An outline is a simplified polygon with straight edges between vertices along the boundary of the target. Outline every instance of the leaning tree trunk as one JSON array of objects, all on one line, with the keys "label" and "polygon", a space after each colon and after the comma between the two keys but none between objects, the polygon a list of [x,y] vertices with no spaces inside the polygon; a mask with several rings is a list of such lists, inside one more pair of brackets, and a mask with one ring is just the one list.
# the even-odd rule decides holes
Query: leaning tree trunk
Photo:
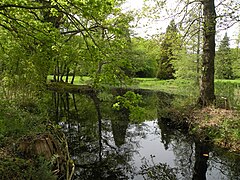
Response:
[{"label": "leaning tree trunk", "polygon": [[204,0],[202,1],[203,5],[204,26],[204,37],[203,54],[202,59],[203,63],[202,68],[202,75],[200,85],[200,94],[199,103],[203,106],[207,106],[213,104],[213,103],[215,99],[214,90],[214,68],[215,48],[215,44],[216,24],[216,14],[215,9],[214,0]]}]

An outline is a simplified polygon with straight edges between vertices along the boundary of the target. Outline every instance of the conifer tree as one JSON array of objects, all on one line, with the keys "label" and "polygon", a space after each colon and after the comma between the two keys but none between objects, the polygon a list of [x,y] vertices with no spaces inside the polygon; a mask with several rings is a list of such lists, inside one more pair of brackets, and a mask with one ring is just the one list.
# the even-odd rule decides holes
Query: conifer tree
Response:
[{"label": "conifer tree", "polygon": [[227,33],[225,33],[225,35],[220,44],[219,49],[216,54],[216,77],[220,79],[232,79],[233,77],[232,61],[231,54],[231,50],[229,46],[229,36],[228,38]]},{"label": "conifer tree", "polygon": [[172,20],[167,28],[164,38],[161,44],[161,54],[159,62],[159,66],[157,74],[157,78],[160,79],[166,80],[167,79],[173,79],[174,77],[175,70],[173,66],[172,61],[177,59],[175,55],[175,51],[179,49],[180,45],[179,31],[178,33],[178,31],[175,23],[174,20]]}]

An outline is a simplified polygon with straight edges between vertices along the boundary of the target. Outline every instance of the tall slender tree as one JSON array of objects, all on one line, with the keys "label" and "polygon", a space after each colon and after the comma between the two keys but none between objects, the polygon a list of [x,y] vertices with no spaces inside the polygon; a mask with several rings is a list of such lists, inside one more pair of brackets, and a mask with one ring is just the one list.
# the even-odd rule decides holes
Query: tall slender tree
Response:
[{"label": "tall slender tree", "polygon": [[229,38],[226,32],[225,35],[221,42],[218,50],[216,53],[216,73],[215,73],[217,78],[224,79],[232,79],[233,77],[232,59],[231,55],[231,51],[229,43]]},{"label": "tall slender tree", "polygon": [[173,51],[177,51],[179,49],[180,45],[180,37],[179,32],[177,29],[177,27],[174,20],[172,20],[166,30],[166,32],[164,36],[164,38],[161,44],[161,50],[160,54],[161,54],[159,62],[159,66],[157,74],[157,78],[160,79],[173,79],[174,77],[175,69],[174,69],[172,61],[176,60],[175,52]]}]

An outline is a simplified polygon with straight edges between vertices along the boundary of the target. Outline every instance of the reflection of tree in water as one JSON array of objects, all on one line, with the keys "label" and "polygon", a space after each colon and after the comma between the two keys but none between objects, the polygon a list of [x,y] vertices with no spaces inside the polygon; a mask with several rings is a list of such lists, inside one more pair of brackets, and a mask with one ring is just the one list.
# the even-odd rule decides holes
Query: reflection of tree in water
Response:
[{"label": "reflection of tree in water", "polygon": [[240,165],[239,167],[240,158],[239,154],[232,153],[226,152],[220,149],[215,149],[214,151],[209,158],[209,168],[213,168],[217,169],[223,174],[224,174],[227,180],[240,180]]},{"label": "reflection of tree in water", "polygon": [[90,180],[94,179],[99,180],[105,179],[108,180],[128,179],[128,175],[132,168],[130,165],[125,165],[124,158],[124,156],[120,156],[115,154],[109,154],[108,156],[102,159],[102,161],[99,161],[87,164],[82,164],[78,165],[79,168],[75,175],[76,180],[77,179],[86,180]]},{"label": "reflection of tree in water", "polygon": [[[75,175],[75,179],[131,179],[131,175],[136,175],[136,172],[131,163],[133,153],[136,153],[137,145],[140,138],[145,138],[149,130],[147,126],[142,125],[129,124],[129,113],[116,113],[111,108],[111,103],[100,104],[100,102],[95,96],[91,96],[84,94],[69,94],[65,93],[59,94],[55,93],[53,96],[53,105],[52,112],[57,122],[61,122],[63,129],[66,133],[69,143],[69,149],[77,167]],[[218,163],[218,168],[223,170],[227,178],[235,180],[239,172],[239,167],[235,165],[239,161],[220,159],[215,156],[203,159],[202,155],[209,153],[203,149],[206,147],[199,141],[194,145],[193,139],[179,132],[168,122],[168,118],[164,119],[162,115],[167,115],[167,111],[164,111],[163,107],[170,109],[173,97],[165,94],[165,97],[160,97],[160,93],[158,93],[158,106],[157,110],[158,114],[158,124],[161,130],[162,142],[166,149],[174,151],[175,157],[175,163],[177,170],[162,163],[156,163],[147,161],[143,162],[142,170],[140,174],[147,179],[155,179],[167,172],[172,178],[177,177],[177,179],[205,179],[207,163],[214,168]],[[148,97],[144,102],[145,106],[149,105],[148,110],[150,115],[154,115],[156,108],[156,100],[152,101],[157,96],[153,95],[152,97]],[[219,167],[219,164],[229,163],[233,163],[225,165]]]},{"label": "reflection of tree in water", "polygon": [[[179,126],[174,122],[172,121],[171,116],[169,113],[173,107],[172,106],[175,97],[167,94],[159,93],[158,96],[158,124],[161,131],[161,141],[163,144],[166,150],[171,150],[174,152],[175,156],[175,161],[174,159],[175,164],[178,168],[178,179],[192,179],[193,175],[194,159],[194,152],[195,152],[193,139],[190,136],[186,135],[178,130]],[[197,169],[196,172],[200,171],[200,169]],[[198,163],[199,162],[195,161],[195,166],[197,162]],[[207,164],[207,162],[204,163]]]},{"label": "reflection of tree in water", "polygon": [[61,93],[53,92],[52,95],[53,102],[51,106],[51,110],[52,118],[55,122],[61,122],[61,121],[74,123],[78,120],[79,121],[88,121],[89,119],[97,121],[96,116],[96,112],[94,103],[91,98],[92,97],[82,94],[70,94],[66,92],[65,93]]},{"label": "reflection of tree in water", "polygon": [[[109,112],[112,116],[112,121],[104,120],[105,114],[102,113],[104,106],[100,106],[100,102],[95,96],[83,95],[77,94],[73,95],[65,93],[61,94],[57,93],[53,95],[54,99],[54,115],[61,124],[68,138],[70,154],[72,155],[76,165],[76,169],[75,178],[78,179],[126,179],[133,171],[133,167],[129,164],[132,154],[132,146],[126,143],[124,146],[124,151],[118,148],[124,144],[127,127],[129,122],[128,113],[124,113],[120,116],[112,112]],[[109,118],[109,115],[105,116]],[[111,135],[112,132],[113,138]]]},{"label": "reflection of tree in water", "polygon": [[167,150],[169,149],[169,146],[173,138],[173,134],[174,136],[173,132],[172,134],[168,132],[174,131],[172,129],[168,128],[168,126],[163,123],[162,120],[159,120],[158,123],[159,127],[161,130],[161,141],[164,145],[166,151]]},{"label": "reflection of tree in water", "polygon": [[208,166],[207,161],[208,163],[209,153],[209,148],[207,144],[203,142],[197,141],[195,141],[195,160],[193,176],[192,180],[206,180],[206,174]]},{"label": "reflection of tree in water", "polygon": [[161,130],[161,140],[166,150],[168,149],[173,151],[175,155],[175,161],[174,159],[175,164],[178,168],[178,173],[179,171],[178,178],[181,179],[191,179],[192,177],[192,171],[194,164],[194,156],[193,158],[194,152],[194,144],[193,139],[188,136],[185,135],[178,130],[172,128],[172,125],[165,124],[163,121],[159,120],[158,123],[159,127]]},{"label": "reflection of tree in water", "polygon": [[151,156],[151,163],[149,160],[143,159],[143,163],[141,167],[141,171],[138,173],[141,174],[143,176],[144,180],[150,180],[148,179],[155,180],[159,180],[161,177],[161,180],[177,180],[177,168],[172,168],[168,165],[165,163],[156,163],[154,162],[154,158],[155,157]]},{"label": "reflection of tree in water", "polygon": [[[188,135],[184,135],[184,133],[180,133],[172,122],[171,117],[168,112],[177,97],[168,96],[161,93],[158,96],[158,124],[161,131],[161,140],[164,145],[165,149],[170,149],[174,152],[175,156],[175,164],[181,174],[181,179],[185,179],[202,180],[207,179],[208,170],[213,173],[219,173],[217,178],[224,179],[228,179],[239,180],[240,174],[240,166],[235,166],[240,161],[236,161],[236,159],[240,160],[240,158],[235,156],[234,158],[219,159],[218,157],[227,157],[223,155],[217,155],[215,156],[212,152],[210,158],[209,155],[210,147],[203,141],[195,141]],[[217,150],[213,152],[218,152]]]},{"label": "reflection of tree in water", "polygon": [[[210,175],[215,177],[215,179],[232,180],[240,180],[240,167],[238,166],[240,159],[239,155],[237,154],[232,153],[230,154],[225,151],[218,149],[213,150],[206,142],[195,141],[195,160],[194,169],[193,180],[201,180],[208,179],[207,176],[208,174]],[[213,169],[219,170],[216,172],[211,172],[212,168]],[[216,173],[214,174],[210,174],[211,173]],[[210,172],[208,173],[208,169]]]},{"label": "reflection of tree in water", "polygon": [[125,144],[125,140],[126,132],[128,127],[129,121],[129,112],[126,111],[128,110],[124,110],[124,112],[118,114],[114,120],[112,117],[111,121],[113,137],[115,142],[115,144],[117,147],[121,147],[121,145]]}]

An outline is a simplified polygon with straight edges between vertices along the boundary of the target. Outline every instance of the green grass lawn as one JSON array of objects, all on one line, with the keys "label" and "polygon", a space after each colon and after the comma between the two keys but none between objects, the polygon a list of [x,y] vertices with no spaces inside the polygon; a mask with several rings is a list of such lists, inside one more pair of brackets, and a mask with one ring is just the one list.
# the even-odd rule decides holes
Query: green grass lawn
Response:
[{"label": "green grass lawn", "polygon": [[[174,94],[193,96],[198,96],[199,94],[199,86],[196,81],[190,80],[179,79],[171,80],[159,80],[156,78],[134,78],[134,83],[129,87],[134,88],[157,90],[162,91]],[[220,94],[222,97],[225,93],[227,97],[227,92],[229,92],[229,89],[235,88],[239,89],[240,85],[240,79],[232,80],[224,80],[216,79],[215,82],[215,88],[216,94]],[[87,84],[91,81],[90,77],[84,76],[76,76],[74,82],[75,85],[80,85]],[[52,80],[54,76],[50,75],[49,74],[48,79],[48,80]],[[73,76],[69,76],[69,82],[71,81],[72,77]],[[63,79],[65,80],[65,76]],[[237,92],[239,91],[238,89]]]},{"label": "green grass lawn", "polygon": [[216,78],[215,83],[221,82],[226,83],[230,83],[239,84],[240,86],[240,79],[229,80],[225,79],[217,79]]},{"label": "green grass lawn", "polygon": [[155,78],[136,78],[137,83],[135,86],[136,88],[147,89],[164,91],[175,94],[188,94],[188,92],[195,92],[197,89],[198,91],[198,86],[196,82],[188,80],[183,80],[179,79],[175,80],[159,80]]},{"label": "green grass lawn", "polygon": [[[198,89],[197,87],[198,87],[196,83],[194,81],[186,80],[159,80],[155,78],[134,78],[134,83],[130,87],[134,88],[147,89],[154,90],[158,90],[167,92],[175,94],[185,94],[189,92],[190,91]],[[88,77],[84,76],[80,77],[81,76],[76,76],[74,80],[74,84],[76,85],[80,85],[87,84],[89,83],[91,79]],[[49,81],[53,79],[53,75],[49,75],[48,78]],[[69,76],[69,80],[68,81],[70,82],[72,78],[72,76]],[[62,79],[65,80],[65,77]]]}]

